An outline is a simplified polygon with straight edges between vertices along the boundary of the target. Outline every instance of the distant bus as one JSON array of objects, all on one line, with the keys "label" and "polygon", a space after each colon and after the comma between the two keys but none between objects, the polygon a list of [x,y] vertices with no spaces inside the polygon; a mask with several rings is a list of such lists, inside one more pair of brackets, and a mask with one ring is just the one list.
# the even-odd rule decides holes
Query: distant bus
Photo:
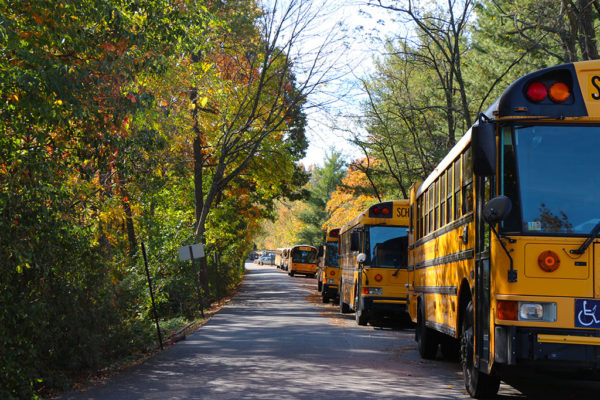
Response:
[{"label": "distant bus", "polygon": [[288,258],[288,275],[293,276],[296,274],[303,274],[307,276],[315,277],[317,270],[317,265],[318,249],[315,247],[307,245],[298,245],[290,248]]},{"label": "distant bus", "polygon": [[599,369],[600,363],[600,176],[597,169],[600,156],[600,61],[595,60],[546,68],[521,77],[510,85],[495,103],[462,138],[423,182],[411,189],[411,220],[409,275],[410,316],[417,323],[416,336],[419,352],[423,358],[434,358],[439,344],[444,355],[461,359],[467,391],[475,398],[492,396],[497,392],[502,374],[528,368],[550,367],[554,370],[572,371],[576,368]]},{"label": "distant bus", "polygon": [[329,230],[324,246],[323,244],[323,254],[318,268],[317,277],[317,290],[321,293],[323,303],[328,303],[330,299],[337,299],[339,292],[339,281],[341,276],[338,263],[339,239],[340,228]]},{"label": "distant bus", "polygon": [[356,320],[359,325],[365,325],[377,317],[386,316],[405,316],[407,309],[407,265],[409,213],[408,200],[396,200],[373,205],[341,228],[339,260],[341,271],[340,296],[340,313],[356,312]]},{"label": "distant bus", "polygon": [[275,266],[280,269],[283,267],[284,260],[283,255],[284,248],[277,248],[275,251]]}]

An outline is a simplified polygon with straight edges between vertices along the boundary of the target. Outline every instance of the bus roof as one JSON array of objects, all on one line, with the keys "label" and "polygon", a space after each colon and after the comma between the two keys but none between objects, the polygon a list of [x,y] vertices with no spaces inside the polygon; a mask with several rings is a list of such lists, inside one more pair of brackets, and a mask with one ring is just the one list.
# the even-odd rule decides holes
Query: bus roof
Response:
[{"label": "bus roof", "polygon": [[[340,229],[340,235],[358,224],[369,225],[409,226],[409,218],[408,214],[409,204],[409,200],[403,199],[374,204],[347,223]],[[374,216],[373,211],[379,207],[382,209],[391,206],[392,210],[390,215]],[[401,216],[397,216],[399,212]]]}]

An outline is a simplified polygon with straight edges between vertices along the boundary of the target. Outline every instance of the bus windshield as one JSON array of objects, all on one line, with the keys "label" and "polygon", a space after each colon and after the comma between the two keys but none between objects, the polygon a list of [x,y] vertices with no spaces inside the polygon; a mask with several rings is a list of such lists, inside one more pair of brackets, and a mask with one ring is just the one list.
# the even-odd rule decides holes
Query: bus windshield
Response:
[{"label": "bus windshield", "polygon": [[513,202],[513,207],[518,209],[511,215],[513,230],[531,233],[563,233],[588,234],[600,220],[600,175],[597,171],[600,151],[600,126],[559,126],[543,125],[541,126],[516,126],[512,138],[505,129],[503,136],[504,189]]},{"label": "bus windshield", "polygon": [[368,242],[369,254],[368,261],[371,266],[379,266],[402,267],[407,266],[407,250],[408,239],[406,227],[383,226],[371,226],[368,230]]},{"label": "bus windshield", "polygon": [[293,249],[291,254],[292,258],[292,262],[296,263],[300,263],[313,264],[317,262],[317,253],[316,249],[307,250],[297,249]]},{"label": "bus windshield", "polygon": [[336,242],[327,242],[326,245],[325,260],[324,262],[325,266],[333,267],[337,267],[338,265],[338,243]]}]

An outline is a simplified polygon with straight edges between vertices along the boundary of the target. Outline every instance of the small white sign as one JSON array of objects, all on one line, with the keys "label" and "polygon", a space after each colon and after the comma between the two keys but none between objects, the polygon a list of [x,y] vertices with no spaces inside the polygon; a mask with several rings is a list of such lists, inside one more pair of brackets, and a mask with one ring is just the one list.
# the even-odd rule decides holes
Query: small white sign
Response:
[{"label": "small white sign", "polygon": [[179,260],[182,261],[193,259],[201,258],[205,256],[203,245],[199,243],[193,245],[181,247],[178,250],[179,256]]}]

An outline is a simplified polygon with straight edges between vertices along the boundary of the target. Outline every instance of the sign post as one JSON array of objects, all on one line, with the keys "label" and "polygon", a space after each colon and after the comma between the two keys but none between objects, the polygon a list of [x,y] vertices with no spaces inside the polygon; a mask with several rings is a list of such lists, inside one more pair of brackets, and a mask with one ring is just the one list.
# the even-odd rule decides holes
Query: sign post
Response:
[{"label": "sign post", "polygon": [[[194,264],[194,259],[201,258],[205,256],[204,249],[201,243],[181,247],[178,249],[179,255],[179,260],[182,261],[190,260],[193,268]],[[205,317],[204,312],[203,302],[203,298],[200,286],[199,277],[199,271],[195,271],[195,280],[197,292],[198,297],[201,310],[201,314],[203,319]]]}]

